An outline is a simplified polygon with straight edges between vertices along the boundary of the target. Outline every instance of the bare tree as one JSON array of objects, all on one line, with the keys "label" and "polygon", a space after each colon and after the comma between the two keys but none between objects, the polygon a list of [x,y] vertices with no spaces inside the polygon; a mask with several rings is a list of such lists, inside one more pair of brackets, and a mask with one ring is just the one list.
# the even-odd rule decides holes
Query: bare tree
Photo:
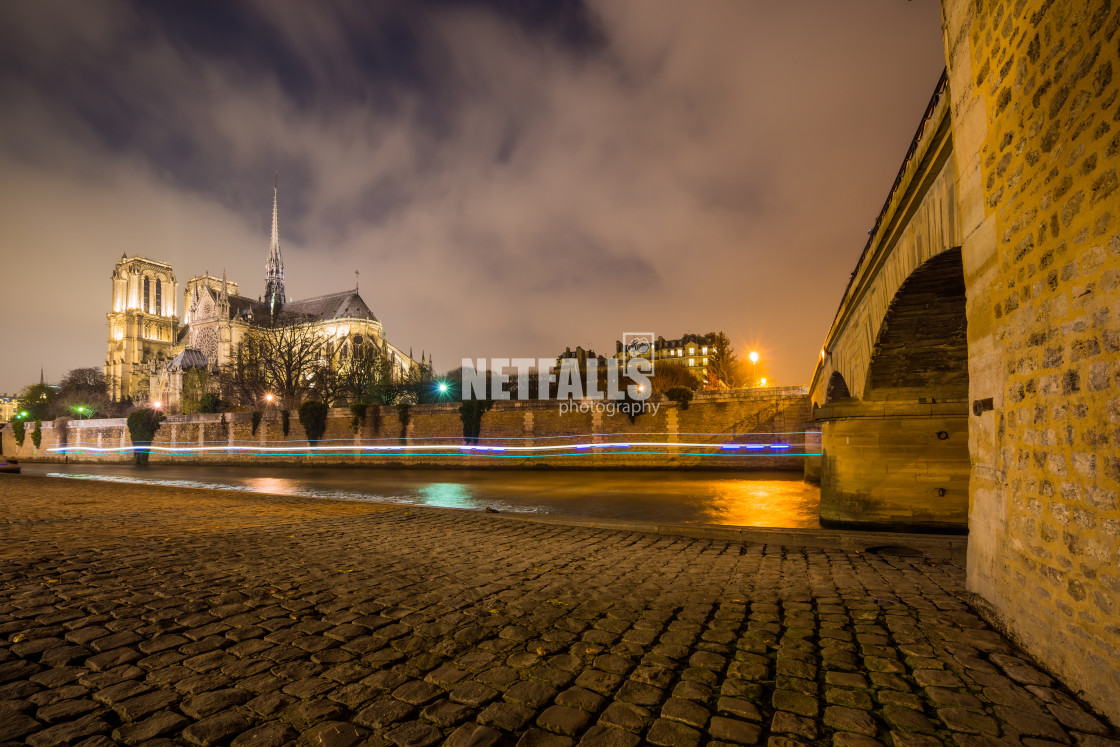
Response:
[{"label": "bare tree", "polygon": [[80,368],[69,371],[61,381],[53,405],[52,414],[83,418],[89,418],[99,414],[104,415],[110,412],[113,408],[106,381],[101,368]]},{"label": "bare tree", "polygon": [[256,407],[262,398],[269,390],[264,366],[259,360],[263,352],[260,346],[243,341],[238,347],[233,358],[220,372],[222,397],[233,404],[251,407]]},{"label": "bare tree", "polygon": [[317,399],[328,405],[333,405],[347,398],[347,370],[349,366],[345,340],[324,339],[319,347],[320,357],[313,365],[308,382],[310,393]]},{"label": "bare tree", "polygon": [[224,384],[230,399],[246,405],[256,405],[265,394],[271,393],[282,408],[296,408],[312,388],[315,374],[319,369],[324,353],[324,340],[317,332],[311,318],[282,312],[272,316],[264,323],[250,326],[239,345],[234,361],[223,374]]},{"label": "bare tree", "polygon": [[674,361],[658,361],[654,373],[651,377],[651,385],[654,392],[662,394],[675,387],[684,387],[693,391],[699,389],[703,383],[682,364]]},{"label": "bare tree", "polygon": [[402,394],[402,383],[399,377],[395,375],[393,365],[384,348],[371,341],[353,347],[348,361],[341,368],[346,380],[348,393],[354,402],[385,404],[396,404]]}]

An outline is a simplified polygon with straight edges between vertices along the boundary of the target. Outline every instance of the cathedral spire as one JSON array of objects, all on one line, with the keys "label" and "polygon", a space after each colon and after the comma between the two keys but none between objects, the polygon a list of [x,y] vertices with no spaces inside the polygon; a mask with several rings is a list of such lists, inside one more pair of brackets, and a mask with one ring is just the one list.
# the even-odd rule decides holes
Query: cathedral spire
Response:
[{"label": "cathedral spire", "polygon": [[264,296],[271,313],[275,314],[285,301],[284,270],[279,241],[278,224],[278,174],[274,186],[274,199],[270,250],[268,259],[266,263],[266,284]]}]

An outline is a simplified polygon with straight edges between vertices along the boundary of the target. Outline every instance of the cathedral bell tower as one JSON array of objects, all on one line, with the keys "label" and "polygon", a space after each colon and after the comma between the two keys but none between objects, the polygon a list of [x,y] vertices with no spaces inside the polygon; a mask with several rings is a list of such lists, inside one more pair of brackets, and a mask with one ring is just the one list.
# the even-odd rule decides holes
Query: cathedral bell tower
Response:
[{"label": "cathedral bell tower", "polygon": [[112,277],[112,306],[107,318],[109,337],[104,373],[111,389],[111,397],[115,401],[127,398],[143,398],[146,394],[149,362],[169,358],[179,327],[176,309],[177,284],[172,269],[169,265],[142,257],[122,257],[116,264]]},{"label": "cathedral bell tower", "polygon": [[264,298],[272,315],[279,311],[285,300],[284,269],[279,243],[278,228],[278,182],[274,186],[274,200],[270,249],[269,256],[266,265],[266,280]]}]

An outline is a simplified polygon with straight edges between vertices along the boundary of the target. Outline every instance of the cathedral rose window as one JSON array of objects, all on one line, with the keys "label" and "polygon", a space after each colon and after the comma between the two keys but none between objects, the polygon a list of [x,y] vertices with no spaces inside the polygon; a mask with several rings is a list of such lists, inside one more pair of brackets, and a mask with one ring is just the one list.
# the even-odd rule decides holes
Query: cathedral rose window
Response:
[{"label": "cathedral rose window", "polygon": [[217,362],[218,344],[217,335],[214,329],[208,328],[200,331],[196,338],[196,347],[203,352],[211,363]]}]

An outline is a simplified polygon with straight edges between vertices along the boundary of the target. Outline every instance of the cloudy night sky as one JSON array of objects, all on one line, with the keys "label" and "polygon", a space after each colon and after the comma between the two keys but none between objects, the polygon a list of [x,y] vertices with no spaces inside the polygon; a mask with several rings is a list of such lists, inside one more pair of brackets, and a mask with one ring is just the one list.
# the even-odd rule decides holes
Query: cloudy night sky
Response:
[{"label": "cloudy night sky", "polygon": [[786,2],[652,0],[367,2],[1,2],[0,6],[0,254],[3,259],[1,393],[37,381],[41,364],[53,382],[70,369],[104,364],[113,265],[124,252],[170,263],[182,288],[194,274],[224,272],[254,299],[263,292],[275,171],[279,173],[280,228],[288,294],[300,298],[351,288],[358,270],[362,294],[398,347],[433,353],[437,371],[455,368],[462,357],[543,357],[580,344],[609,355],[624,331],[650,331],[668,337],[724,329],[740,351],[758,349],[778,385],[806,384],[844,289],[943,67],[939,7],[933,0],[834,0]]}]

